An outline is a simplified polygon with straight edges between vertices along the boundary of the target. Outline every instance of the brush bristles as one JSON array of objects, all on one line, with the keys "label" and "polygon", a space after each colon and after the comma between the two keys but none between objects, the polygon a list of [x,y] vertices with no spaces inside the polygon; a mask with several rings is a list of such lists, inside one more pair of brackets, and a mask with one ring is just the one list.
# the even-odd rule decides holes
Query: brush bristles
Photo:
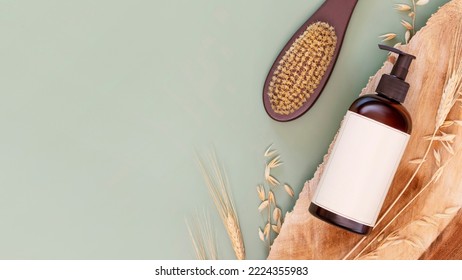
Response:
[{"label": "brush bristles", "polygon": [[326,71],[334,55],[337,39],[334,28],[327,23],[323,22],[317,22],[308,26],[305,32],[296,39],[293,44],[278,63],[277,69],[274,72],[270,83],[268,92],[272,108],[277,114],[287,115],[294,112],[304,105],[318,86]]}]

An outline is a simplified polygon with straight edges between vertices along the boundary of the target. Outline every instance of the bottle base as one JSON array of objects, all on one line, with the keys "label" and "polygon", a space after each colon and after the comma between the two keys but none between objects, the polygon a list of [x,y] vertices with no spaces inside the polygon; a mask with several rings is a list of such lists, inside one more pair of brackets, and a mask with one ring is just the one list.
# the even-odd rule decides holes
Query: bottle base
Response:
[{"label": "bottle base", "polygon": [[372,229],[372,227],[365,225],[359,223],[346,218],[322,208],[315,204],[311,203],[309,208],[309,212],[316,217],[328,223],[333,225],[347,230],[351,232],[363,235],[367,235]]}]

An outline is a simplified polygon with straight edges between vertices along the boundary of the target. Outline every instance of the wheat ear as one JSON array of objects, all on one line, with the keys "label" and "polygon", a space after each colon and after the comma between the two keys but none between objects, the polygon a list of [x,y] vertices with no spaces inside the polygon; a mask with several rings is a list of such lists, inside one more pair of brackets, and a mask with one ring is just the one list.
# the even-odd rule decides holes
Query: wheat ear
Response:
[{"label": "wheat ear", "polygon": [[237,259],[241,260],[245,259],[245,250],[244,243],[239,223],[238,217],[230,190],[227,177],[223,169],[219,164],[215,151],[209,157],[210,165],[209,169],[202,158],[198,157],[200,168],[210,194],[221,219],[227,232]]}]

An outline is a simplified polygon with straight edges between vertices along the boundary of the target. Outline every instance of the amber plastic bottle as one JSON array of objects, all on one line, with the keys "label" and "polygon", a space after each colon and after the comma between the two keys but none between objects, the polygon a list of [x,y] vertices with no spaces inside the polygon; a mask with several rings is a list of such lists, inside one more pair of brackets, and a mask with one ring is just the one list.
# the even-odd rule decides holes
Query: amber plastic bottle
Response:
[{"label": "amber plastic bottle", "polygon": [[403,105],[409,86],[405,81],[411,62],[416,57],[391,47],[379,45],[380,48],[394,52],[399,55],[390,75],[383,75],[376,90],[376,94],[364,95],[353,102],[348,111],[320,181],[309,210],[313,215],[327,222],[356,233],[363,234],[369,233],[375,224],[378,215],[408,141],[412,128],[412,123],[410,115]]}]

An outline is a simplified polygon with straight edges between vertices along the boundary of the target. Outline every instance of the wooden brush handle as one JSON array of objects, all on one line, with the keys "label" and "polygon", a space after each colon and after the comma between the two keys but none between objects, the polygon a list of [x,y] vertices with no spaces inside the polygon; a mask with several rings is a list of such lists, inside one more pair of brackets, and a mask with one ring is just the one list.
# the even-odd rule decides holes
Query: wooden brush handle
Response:
[{"label": "wooden brush handle", "polygon": [[[338,39],[343,40],[347,27],[353,11],[358,1],[359,0],[326,0],[322,6],[318,10],[315,14],[317,21],[323,21],[328,22],[335,27],[336,32]],[[340,47],[341,45],[341,41],[338,45]],[[310,18],[310,20],[314,18],[314,16]]]}]

